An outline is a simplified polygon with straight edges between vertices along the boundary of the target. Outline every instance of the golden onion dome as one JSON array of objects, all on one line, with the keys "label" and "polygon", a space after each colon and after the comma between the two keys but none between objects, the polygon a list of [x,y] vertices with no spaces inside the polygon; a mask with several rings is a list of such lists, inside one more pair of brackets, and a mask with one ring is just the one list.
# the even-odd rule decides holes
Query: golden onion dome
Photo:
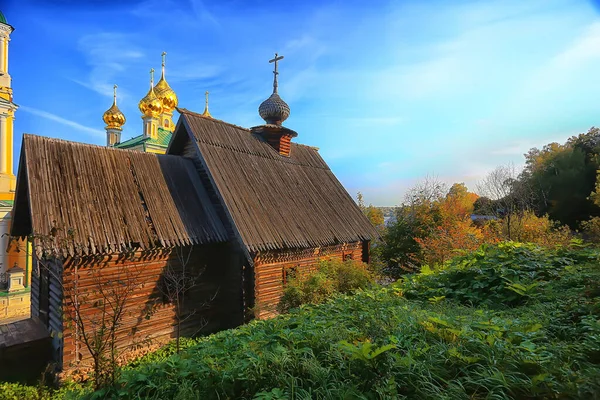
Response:
[{"label": "golden onion dome", "polygon": [[153,77],[154,69],[151,69],[151,76],[150,89],[146,96],[140,100],[138,106],[143,115],[143,116],[157,118],[163,111],[163,106],[161,100],[157,96],[154,90]]},{"label": "golden onion dome", "polygon": [[114,93],[113,97],[114,97],[112,106],[103,114],[103,120],[105,123],[107,129],[116,129],[121,130],[126,121],[125,115],[121,112],[119,108],[117,107],[116,94],[117,85],[115,84],[113,88]]},{"label": "golden onion dome", "polygon": [[162,72],[161,77],[159,81],[154,88],[155,92],[157,96],[161,101],[163,105],[164,111],[173,111],[178,104],[178,99],[176,94],[172,88],[170,87],[165,78],[165,57],[167,53],[163,51],[162,56]]}]

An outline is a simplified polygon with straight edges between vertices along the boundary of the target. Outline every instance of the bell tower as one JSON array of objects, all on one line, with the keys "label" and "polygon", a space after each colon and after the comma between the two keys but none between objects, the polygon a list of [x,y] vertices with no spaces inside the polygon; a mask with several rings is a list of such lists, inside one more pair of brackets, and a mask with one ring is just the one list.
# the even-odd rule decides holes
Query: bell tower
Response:
[{"label": "bell tower", "polygon": [[0,200],[13,200],[14,194],[16,179],[13,173],[13,136],[14,114],[18,107],[13,101],[13,94],[11,86],[11,79],[8,69],[8,54],[10,35],[15,29],[9,24],[0,10]]}]

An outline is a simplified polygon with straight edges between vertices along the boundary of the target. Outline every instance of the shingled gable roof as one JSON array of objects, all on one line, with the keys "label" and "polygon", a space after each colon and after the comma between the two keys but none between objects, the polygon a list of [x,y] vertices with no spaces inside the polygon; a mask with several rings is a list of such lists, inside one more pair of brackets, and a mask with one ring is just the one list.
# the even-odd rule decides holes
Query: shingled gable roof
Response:
[{"label": "shingled gable roof", "polygon": [[227,241],[226,231],[214,211],[191,161],[178,156],[160,155],[90,145],[24,134],[20,161],[12,232],[12,236],[41,235],[47,237],[54,232],[53,240],[38,241],[42,251],[65,255],[110,253],[132,248],[147,250],[173,246]]},{"label": "shingled gable roof", "polygon": [[260,137],[243,128],[194,113],[180,108],[181,117],[175,135],[181,134],[182,126],[196,144],[202,164],[208,171],[214,186],[244,244],[250,252],[287,248],[306,248],[375,238],[378,234],[318,153],[316,148],[294,143],[292,145],[290,157],[282,156]]}]

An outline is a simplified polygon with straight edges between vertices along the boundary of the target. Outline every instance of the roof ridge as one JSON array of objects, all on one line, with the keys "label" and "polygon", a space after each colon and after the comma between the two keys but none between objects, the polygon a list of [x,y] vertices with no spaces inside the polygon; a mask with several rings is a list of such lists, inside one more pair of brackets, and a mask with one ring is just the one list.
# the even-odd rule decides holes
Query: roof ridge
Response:
[{"label": "roof ridge", "polygon": [[57,142],[79,146],[84,148],[88,148],[101,149],[107,151],[129,152],[131,153],[162,157],[164,156],[182,158],[181,156],[168,154],[162,154],[147,152],[141,152],[136,150],[119,148],[81,142],[39,135],[35,134],[25,133],[23,135],[23,140],[42,140],[50,142]]},{"label": "roof ridge", "polygon": [[208,120],[220,123],[240,129],[248,132],[252,131],[248,128],[243,127],[223,120],[217,119],[213,117],[208,117],[198,113],[188,110],[184,108],[179,108],[179,107],[175,109],[181,114],[187,114],[195,117],[199,117]]},{"label": "roof ridge", "polygon": [[[251,129],[240,126],[223,120],[217,119],[213,117],[208,117],[204,115],[188,110],[184,108],[179,108],[178,106],[177,111],[181,114],[187,114],[196,117],[198,117],[220,123],[237,128],[249,133],[253,133]],[[291,142],[291,145],[296,145],[310,148],[319,151],[319,147],[304,144],[296,142]]]}]

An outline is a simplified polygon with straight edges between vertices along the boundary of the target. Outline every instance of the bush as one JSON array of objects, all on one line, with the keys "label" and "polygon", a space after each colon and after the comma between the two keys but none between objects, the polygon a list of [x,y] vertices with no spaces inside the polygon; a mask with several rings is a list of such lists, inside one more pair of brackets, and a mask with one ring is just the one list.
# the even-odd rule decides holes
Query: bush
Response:
[{"label": "bush", "polygon": [[540,217],[536,216],[532,211],[526,211],[521,215],[513,215],[511,218],[510,233],[508,227],[508,220],[506,217],[502,219],[489,221],[483,228],[484,233],[489,237],[495,237],[501,240],[511,240],[526,243],[534,243],[546,247],[551,248],[559,246],[567,246],[573,237],[570,228],[566,225],[562,225],[549,219],[548,215],[544,215]]},{"label": "bush", "polygon": [[44,389],[40,390],[36,387],[32,386],[27,386],[15,383],[0,383],[0,400],[11,400],[34,399],[39,399],[41,400],[50,399],[50,395]]},{"label": "bush", "polygon": [[591,260],[598,260],[598,253],[581,250],[578,252],[560,248],[554,250],[546,249],[537,245],[512,242],[506,242],[495,245],[484,245],[477,251],[451,260],[440,267],[436,272],[425,266],[420,274],[409,276],[395,286],[403,291],[407,298],[420,299],[452,299],[466,305],[486,305],[494,308],[520,305],[536,296],[547,282],[560,278],[566,267],[573,266],[584,253]]},{"label": "bush", "polygon": [[336,293],[347,294],[352,294],[358,289],[364,289],[373,284],[374,279],[364,263],[351,260],[346,261],[330,260],[325,261],[321,261],[316,271],[303,275],[299,275],[292,277],[286,285],[283,296],[278,306],[279,312],[286,312],[293,308],[298,307],[303,304],[318,304],[323,302],[330,298]]},{"label": "bush", "polygon": [[585,236],[586,240],[596,243],[600,243],[600,217],[594,217],[587,221],[583,221],[581,224],[582,231]]}]

